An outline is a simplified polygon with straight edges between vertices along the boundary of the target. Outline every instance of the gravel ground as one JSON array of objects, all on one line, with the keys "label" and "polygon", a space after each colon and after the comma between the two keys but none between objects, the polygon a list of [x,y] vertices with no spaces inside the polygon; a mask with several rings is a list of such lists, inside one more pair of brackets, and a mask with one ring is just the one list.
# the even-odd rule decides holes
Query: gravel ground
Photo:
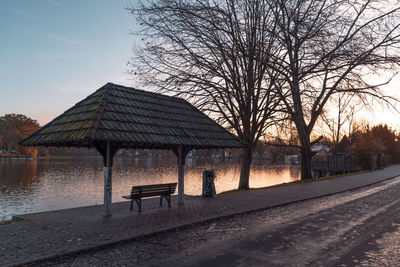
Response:
[{"label": "gravel ground", "polygon": [[[239,240],[251,235],[255,228],[266,227],[272,231],[282,225],[291,223],[311,214],[318,214],[319,212],[374,193],[390,185],[380,184],[379,185],[322,198],[298,203],[268,210],[248,213],[180,229],[125,243],[118,244],[108,247],[48,261],[29,265],[33,266],[150,266],[169,265],[170,261],[175,261],[180,258],[184,259],[191,256],[202,247],[213,247],[209,244],[217,244],[222,241]],[[398,256],[399,246],[400,229],[395,236],[390,234],[382,240],[382,251],[388,254],[392,254],[393,261],[389,261],[388,257],[384,257],[388,264],[399,261]],[[365,259],[368,264],[372,258],[376,261],[376,267],[384,261],[370,251],[371,259]],[[390,246],[383,244],[390,239],[397,240],[396,242],[388,241]],[[397,247],[389,247],[393,245]]]}]

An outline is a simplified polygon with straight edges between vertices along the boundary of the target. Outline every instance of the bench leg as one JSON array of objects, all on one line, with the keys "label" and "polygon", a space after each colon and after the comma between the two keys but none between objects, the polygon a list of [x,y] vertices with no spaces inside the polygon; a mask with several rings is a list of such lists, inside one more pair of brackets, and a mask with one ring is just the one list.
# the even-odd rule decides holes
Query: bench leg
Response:
[{"label": "bench leg", "polygon": [[161,195],[160,198],[160,206],[162,206],[163,202],[163,195]]},{"label": "bench leg", "polygon": [[130,209],[132,212],[133,208],[133,205],[134,201],[132,198],[130,205]]},{"label": "bench leg", "polygon": [[166,198],[168,202],[168,206],[170,209],[171,205],[171,195],[167,195]]},{"label": "bench leg", "polygon": [[138,211],[141,212],[141,198],[137,199],[135,199],[133,200],[137,203],[138,209]]}]

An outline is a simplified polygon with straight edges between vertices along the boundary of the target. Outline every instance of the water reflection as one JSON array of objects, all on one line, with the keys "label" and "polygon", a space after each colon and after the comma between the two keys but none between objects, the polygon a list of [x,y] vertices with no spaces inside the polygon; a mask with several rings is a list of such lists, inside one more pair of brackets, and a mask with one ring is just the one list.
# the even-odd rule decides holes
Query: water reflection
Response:
[{"label": "water reflection", "polygon": [[[8,160],[0,162],[0,193],[4,190],[10,190],[6,188],[18,188],[22,186],[24,188],[28,188],[34,183],[37,178],[37,172],[39,175],[42,170],[37,170],[37,161],[11,161]],[[7,179],[11,174],[11,179]]]},{"label": "water reflection", "polygon": [[[34,212],[98,204],[103,204],[103,165],[101,157],[93,157],[91,158],[62,158],[40,159],[33,161],[0,161],[0,220],[8,218],[12,215]],[[176,157],[158,158],[144,157],[142,158],[115,158],[113,169],[113,202],[122,201],[121,196],[128,194],[131,186],[136,185],[173,182],[177,181]],[[215,183],[217,193],[237,188],[240,173],[238,159],[202,159],[192,158],[187,160],[185,167],[185,193],[191,195],[201,195],[202,172],[206,169],[215,169],[216,175]],[[250,187],[254,188],[268,186],[293,181],[299,179],[299,169],[286,166],[267,166],[264,161],[255,160],[252,169],[250,179]]]}]

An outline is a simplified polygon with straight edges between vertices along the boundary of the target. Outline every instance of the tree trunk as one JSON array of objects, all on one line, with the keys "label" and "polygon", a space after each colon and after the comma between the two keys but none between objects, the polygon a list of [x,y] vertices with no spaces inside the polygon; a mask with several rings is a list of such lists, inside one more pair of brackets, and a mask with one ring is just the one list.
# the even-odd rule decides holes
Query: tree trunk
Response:
[{"label": "tree trunk", "polygon": [[311,146],[307,147],[302,147],[301,152],[301,180],[312,179],[312,158],[313,154],[311,150]]},{"label": "tree trunk", "polygon": [[249,189],[249,178],[250,170],[252,159],[252,152],[253,152],[251,147],[247,147],[242,149],[241,158],[241,169],[240,176],[239,185],[238,189],[246,190]]},{"label": "tree trunk", "polygon": [[382,169],[382,155],[379,151],[377,154],[376,165],[376,169]]}]

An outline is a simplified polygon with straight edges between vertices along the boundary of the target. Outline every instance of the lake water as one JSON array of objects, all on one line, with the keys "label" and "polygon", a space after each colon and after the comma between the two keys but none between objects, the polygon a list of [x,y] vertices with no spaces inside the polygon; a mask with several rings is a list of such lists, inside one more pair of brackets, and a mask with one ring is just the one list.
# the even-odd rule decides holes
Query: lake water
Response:
[{"label": "lake water", "polygon": [[[12,160],[0,161],[0,220],[10,219],[12,215],[99,204],[103,203],[103,165],[101,157],[61,158],[39,159],[31,161],[18,161]],[[147,157],[149,158],[118,158],[114,160],[113,173],[112,196],[113,202],[124,201],[120,196],[129,194],[132,185],[153,184],[160,183],[177,182],[177,166],[175,157],[161,158]],[[215,184],[217,193],[223,192],[237,188],[240,174],[240,165],[237,159],[223,160],[214,160],[192,159],[188,158],[185,164],[185,194],[192,195],[201,195],[202,183],[202,171],[206,169],[215,169],[216,175]],[[254,160],[250,177],[250,188],[264,187],[298,180],[300,173],[298,167],[282,166],[267,166],[263,160]]]}]

